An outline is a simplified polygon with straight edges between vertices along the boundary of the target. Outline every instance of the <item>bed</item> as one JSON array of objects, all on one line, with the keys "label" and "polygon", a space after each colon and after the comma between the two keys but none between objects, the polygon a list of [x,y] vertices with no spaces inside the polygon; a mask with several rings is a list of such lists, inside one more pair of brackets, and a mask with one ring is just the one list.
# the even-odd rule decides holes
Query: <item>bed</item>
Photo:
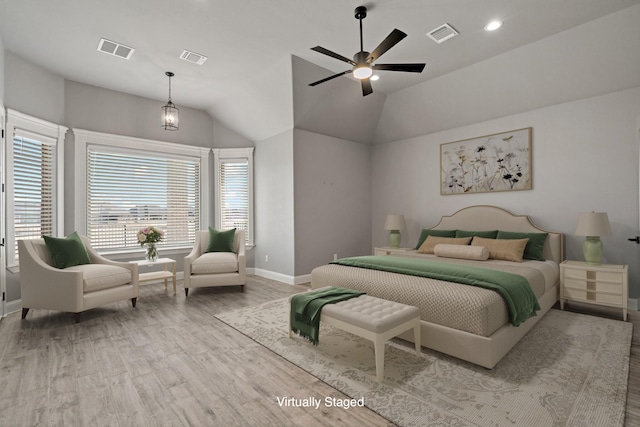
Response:
[{"label": "bed", "polygon": [[[321,266],[313,270],[311,276],[311,287],[315,289],[326,286],[340,286],[364,291],[373,296],[419,307],[421,315],[421,336],[422,346],[492,369],[558,300],[559,264],[563,258],[563,237],[561,233],[544,230],[534,225],[527,215],[516,215],[501,208],[483,205],[465,208],[449,216],[444,216],[438,224],[428,230],[502,231],[522,233],[548,233],[541,251],[543,260],[527,260],[520,262],[497,260],[479,261],[438,257],[413,251],[401,252],[402,256],[447,263],[456,266],[476,266],[487,269],[509,272],[526,278],[535,294],[539,307],[537,314],[516,326],[509,322],[509,312],[502,296],[494,290],[436,279],[336,264]],[[402,334],[401,338],[413,342],[412,334]]]}]

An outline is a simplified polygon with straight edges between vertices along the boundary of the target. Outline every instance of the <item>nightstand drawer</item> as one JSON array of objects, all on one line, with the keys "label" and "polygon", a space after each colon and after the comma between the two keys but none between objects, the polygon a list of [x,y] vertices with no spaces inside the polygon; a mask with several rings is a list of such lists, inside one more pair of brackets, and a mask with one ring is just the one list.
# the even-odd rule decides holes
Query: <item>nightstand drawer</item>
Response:
[{"label": "nightstand drawer", "polygon": [[585,281],[607,282],[621,284],[623,281],[623,273],[621,272],[590,271],[589,270],[579,269],[565,268],[564,278],[569,279],[575,279]]},{"label": "nightstand drawer", "polygon": [[622,294],[622,283],[613,283],[601,282],[597,281],[595,282],[584,279],[576,279],[568,277],[565,277],[564,281],[564,285],[565,289],[571,289],[588,291],[601,292],[613,293],[618,294]]},{"label": "nightstand drawer", "polygon": [[619,306],[622,304],[622,294],[611,294],[598,292],[598,293],[586,290],[567,288],[566,286],[564,289],[564,296],[573,300],[589,302],[608,304]]}]

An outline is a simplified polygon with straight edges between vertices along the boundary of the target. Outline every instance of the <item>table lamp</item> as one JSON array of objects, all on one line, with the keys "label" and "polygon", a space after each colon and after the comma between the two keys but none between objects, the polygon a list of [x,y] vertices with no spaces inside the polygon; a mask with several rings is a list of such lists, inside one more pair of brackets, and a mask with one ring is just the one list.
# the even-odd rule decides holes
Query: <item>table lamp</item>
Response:
[{"label": "table lamp", "polygon": [[603,212],[588,212],[579,214],[578,222],[575,235],[586,236],[586,240],[583,244],[583,252],[585,260],[588,264],[600,264],[603,253],[603,245],[600,239],[601,236],[610,236],[612,233],[607,213]]},{"label": "table lamp", "polygon": [[387,214],[384,229],[390,231],[389,236],[389,243],[392,248],[398,248],[400,244],[401,240],[401,235],[400,230],[405,228],[405,223],[404,216],[399,214]]}]

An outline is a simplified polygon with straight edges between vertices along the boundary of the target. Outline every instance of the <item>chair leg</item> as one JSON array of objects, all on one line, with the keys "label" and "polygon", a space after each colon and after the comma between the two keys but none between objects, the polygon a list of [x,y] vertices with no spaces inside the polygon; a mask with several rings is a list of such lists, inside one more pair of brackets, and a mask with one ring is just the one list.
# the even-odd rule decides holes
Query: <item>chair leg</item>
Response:
[{"label": "chair leg", "polygon": [[75,323],[79,323],[81,319],[81,315],[78,311],[78,313],[74,313],[74,315]]},{"label": "chair leg", "polygon": [[189,288],[185,288],[185,297],[187,297],[188,296]]},{"label": "chair leg", "polygon": [[137,297],[133,297],[135,298],[131,298],[131,300],[133,308],[135,308],[136,307]]},{"label": "chair leg", "polygon": [[29,310],[29,308],[22,308],[22,319],[25,319],[27,314]]}]

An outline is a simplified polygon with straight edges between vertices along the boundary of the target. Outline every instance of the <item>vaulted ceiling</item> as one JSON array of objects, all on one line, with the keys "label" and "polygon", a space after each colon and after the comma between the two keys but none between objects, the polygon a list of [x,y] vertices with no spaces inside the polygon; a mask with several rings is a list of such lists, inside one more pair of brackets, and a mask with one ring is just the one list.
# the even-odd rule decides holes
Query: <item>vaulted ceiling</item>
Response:
[{"label": "vaulted ceiling", "polygon": [[[6,49],[67,79],[162,101],[167,95],[166,71],[173,71],[172,94],[175,103],[216,113],[220,103],[239,93],[250,96],[256,82],[269,83],[254,77],[264,73],[277,73],[281,64],[293,55],[325,69],[327,75],[349,69],[347,64],[310,50],[314,46],[320,45],[349,58],[359,50],[358,22],[354,17],[354,9],[363,3],[359,0],[247,0],[235,1],[213,0],[109,0],[50,0],[46,1],[0,0],[0,32]],[[380,80],[373,83],[375,92],[390,94],[444,75],[639,3],[635,0],[373,0],[365,3],[369,14],[363,22],[365,50],[371,50],[396,27],[409,36],[384,55],[384,63],[407,62],[425,62],[427,66],[422,74],[382,72]],[[96,51],[100,38],[105,38],[136,48],[129,61]],[[426,34],[446,22],[461,34],[441,44],[433,42]],[[178,58],[185,49],[207,56],[208,60],[202,66],[187,62]],[[500,30],[490,33],[482,29],[492,19],[502,20],[505,24]],[[313,89],[319,91],[330,91],[340,84],[333,80]],[[336,80],[353,78],[346,75]]]}]

